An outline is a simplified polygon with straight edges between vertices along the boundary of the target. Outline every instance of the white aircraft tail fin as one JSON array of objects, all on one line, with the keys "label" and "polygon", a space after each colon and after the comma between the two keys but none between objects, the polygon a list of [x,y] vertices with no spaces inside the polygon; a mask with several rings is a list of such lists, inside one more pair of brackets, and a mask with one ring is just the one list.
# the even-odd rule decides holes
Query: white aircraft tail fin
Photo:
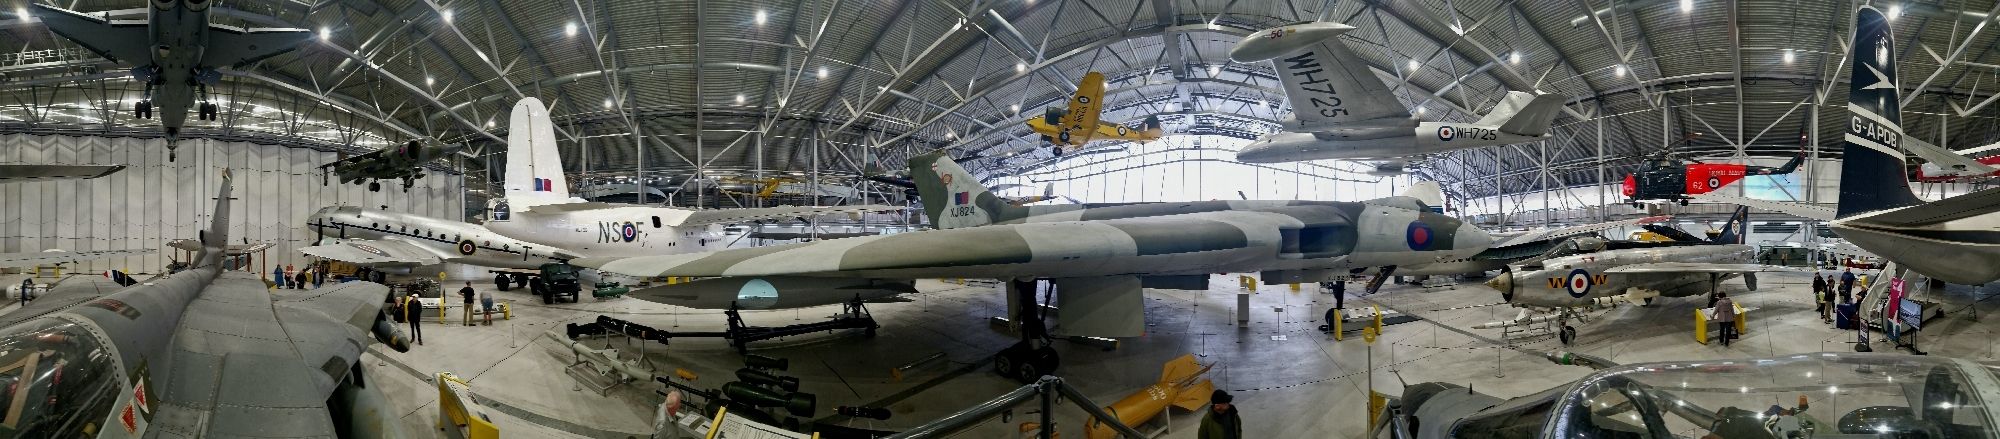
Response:
[{"label": "white aircraft tail fin", "polygon": [[1415,183],[1409,188],[1399,195],[1416,199],[1424,203],[1426,207],[1442,208],[1445,204],[1441,188],[1438,183],[1429,181],[1420,181]]},{"label": "white aircraft tail fin", "polygon": [[518,102],[512,110],[508,140],[506,175],[504,187],[507,204],[513,209],[520,210],[542,205],[570,203],[571,199],[561,160],[557,149],[555,133],[546,107],[537,98],[527,97]]},{"label": "white aircraft tail fin", "polygon": [[1336,38],[1329,38],[1298,51],[1271,60],[1281,79],[1295,114],[1297,128],[1303,129],[1332,127],[1377,119],[1410,118],[1409,111],[1370,69],[1368,63],[1361,59],[1343,42]]},{"label": "white aircraft tail fin", "polygon": [[1552,94],[1537,95],[1529,92],[1510,91],[1491,111],[1475,123],[1479,125],[1498,126],[1500,131],[1512,134],[1530,136],[1542,136],[1548,133],[1554,118],[1560,113],[1564,98],[1560,95]]}]

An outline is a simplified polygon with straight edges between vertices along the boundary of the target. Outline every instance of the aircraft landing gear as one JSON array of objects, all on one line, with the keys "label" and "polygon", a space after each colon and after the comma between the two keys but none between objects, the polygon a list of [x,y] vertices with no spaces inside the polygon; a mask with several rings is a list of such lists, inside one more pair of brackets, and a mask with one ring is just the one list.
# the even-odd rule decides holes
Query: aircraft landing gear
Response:
[{"label": "aircraft landing gear", "polygon": [[1017,302],[1010,320],[1016,323],[1021,340],[996,354],[994,361],[995,372],[1023,383],[1033,383],[1043,376],[1052,374],[1060,365],[1059,355],[1050,345],[1041,305],[1035,298],[1039,280],[1024,281],[1010,281],[1010,297]]},{"label": "aircraft landing gear", "polygon": [[1559,329],[1558,338],[1562,345],[1567,346],[1572,345],[1576,338],[1576,329],[1572,326],[1564,325]]},{"label": "aircraft landing gear", "polygon": [[148,100],[143,100],[136,103],[134,107],[134,114],[136,118],[145,119],[151,119],[153,115],[152,103]]},{"label": "aircraft landing gear", "polygon": [[219,119],[219,106],[213,103],[207,102],[203,102],[197,105],[199,120],[214,121]]},{"label": "aircraft landing gear", "polygon": [[510,290],[510,279],[507,274],[501,273],[503,274],[496,274],[495,281],[494,281],[499,291],[506,291]]},{"label": "aircraft landing gear", "polygon": [[401,180],[403,181],[402,188],[406,194],[414,185],[415,179],[411,177],[405,177]]},{"label": "aircraft landing gear", "polygon": [[375,181],[371,181],[368,186],[368,189],[372,192],[378,192],[381,190],[381,186],[380,182]]}]

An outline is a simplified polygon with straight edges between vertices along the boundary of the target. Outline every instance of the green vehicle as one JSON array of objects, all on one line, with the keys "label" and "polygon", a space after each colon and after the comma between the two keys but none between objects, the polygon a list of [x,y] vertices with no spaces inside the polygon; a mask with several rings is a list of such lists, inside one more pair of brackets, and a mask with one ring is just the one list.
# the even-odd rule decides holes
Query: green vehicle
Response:
[{"label": "green vehicle", "polygon": [[558,296],[566,296],[570,302],[577,302],[581,287],[577,267],[564,263],[550,263],[539,266],[539,275],[529,280],[532,293],[541,297],[544,304],[552,304],[558,302]]}]

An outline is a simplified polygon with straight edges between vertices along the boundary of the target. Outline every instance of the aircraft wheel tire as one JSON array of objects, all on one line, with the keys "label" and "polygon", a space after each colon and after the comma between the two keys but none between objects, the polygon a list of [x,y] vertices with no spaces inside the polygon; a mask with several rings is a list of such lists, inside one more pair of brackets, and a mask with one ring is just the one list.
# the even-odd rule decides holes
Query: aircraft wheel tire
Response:
[{"label": "aircraft wheel tire", "polygon": [[1567,346],[1572,344],[1576,337],[1576,331],[1573,326],[1565,325],[1558,331],[1558,337],[1561,344]]},{"label": "aircraft wheel tire", "polygon": [[1016,366],[1020,361],[1019,354],[1020,350],[1015,347],[1009,347],[999,352],[994,358],[994,365],[995,373],[1004,376],[1011,377],[1015,376]]},{"label": "aircraft wheel tire", "polygon": [[1651,306],[1654,302],[1654,298],[1650,297],[1643,299],[1643,306]]},{"label": "aircraft wheel tire", "polygon": [[1014,377],[1017,382],[1024,383],[1033,383],[1045,374],[1037,362],[1030,361],[1024,362],[1018,366],[1017,373]]},{"label": "aircraft wheel tire", "polygon": [[510,291],[510,280],[506,274],[497,274],[494,282],[499,291]]},{"label": "aircraft wheel tire", "polygon": [[555,304],[555,299],[553,293],[538,279],[530,280],[530,288],[533,293],[541,297],[544,304]]},{"label": "aircraft wheel tire", "polygon": [[380,182],[370,182],[368,187],[371,192],[379,192],[381,188]]}]

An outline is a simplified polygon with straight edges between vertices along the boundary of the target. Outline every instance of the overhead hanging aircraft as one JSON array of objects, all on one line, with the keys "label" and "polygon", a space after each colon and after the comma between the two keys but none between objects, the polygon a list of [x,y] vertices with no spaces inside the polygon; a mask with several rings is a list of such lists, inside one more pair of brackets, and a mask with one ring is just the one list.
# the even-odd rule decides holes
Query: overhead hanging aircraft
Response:
[{"label": "overhead hanging aircraft", "polygon": [[1103,108],[1104,78],[1100,72],[1087,72],[1078,85],[1078,89],[1068,100],[1068,109],[1049,107],[1042,118],[1028,120],[1024,123],[1041,136],[1042,140],[1053,145],[1053,155],[1062,156],[1064,146],[1079,147],[1094,141],[1115,140],[1145,143],[1160,139],[1164,134],[1161,121],[1155,116],[1149,116],[1135,127],[1131,127],[1126,124],[1099,120]]},{"label": "overhead hanging aircraft", "polygon": [[1418,121],[1373,72],[1367,63],[1336,37],[1356,28],[1333,22],[1307,22],[1263,30],[1243,39],[1230,53],[1231,61],[1246,63],[1270,61],[1280,78],[1294,113],[1284,118],[1284,131],[1266,135],[1239,150],[1235,160],[1251,163],[1271,163],[1331,159],[1375,161],[1378,174],[1403,173],[1409,160],[1421,155],[1487,146],[1532,142],[1548,138],[1551,124],[1567,98],[1561,95],[1508,92],[1483,118],[1471,123]]},{"label": "overhead hanging aircraft", "polygon": [[414,186],[415,180],[424,176],[423,165],[449,156],[461,150],[463,145],[428,146],[422,141],[413,140],[393,148],[385,148],[359,155],[344,158],[321,166],[323,185],[327,184],[327,178],[337,176],[339,181],[345,184],[367,181],[369,190],[379,192],[381,188],[380,180],[401,180],[405,193]]},{"label": "overhead hanging aircraft", "polygon": [[1826,221],[1833,230],[1855,246],[1937,280],[1974,286],[2000,280],[2000,188],[1987,189],[1936,201],[1921,200],[1910,189],[1904,153],[1900,148],[1926,149],[1904,133],[1900,124],[1900,97],[1892,25],[1880,10],[1863,6],[1858,13],[1853,40],[1849,114],[1851,122],[1846,126],[1838,204],[1834,210],[1809,205],[1708,194],[1696,198],[1761,208]]},{"label": "overhead hanging aircraft", "polygon": [[214,0],[155,0],[147,3],[145,20],[111,20],[109,12],[93,13],[78,12],[38,3],[30,4],[36,10],[35,19],[46,25],[49,30],[115,63],[132,66],[132,77],[145,84],[144,98],[133,106],[135,117],[151,119],[157,107],[167,141],[170,162],[189,106],[199,103],[198,115],[201,120],[217,120],[220,107],[211,101],[208,87],[219,84],[223,68],[241,68],[292,50],[314,38],[313,31],[293,28],[243,28],[211,23]]}]

